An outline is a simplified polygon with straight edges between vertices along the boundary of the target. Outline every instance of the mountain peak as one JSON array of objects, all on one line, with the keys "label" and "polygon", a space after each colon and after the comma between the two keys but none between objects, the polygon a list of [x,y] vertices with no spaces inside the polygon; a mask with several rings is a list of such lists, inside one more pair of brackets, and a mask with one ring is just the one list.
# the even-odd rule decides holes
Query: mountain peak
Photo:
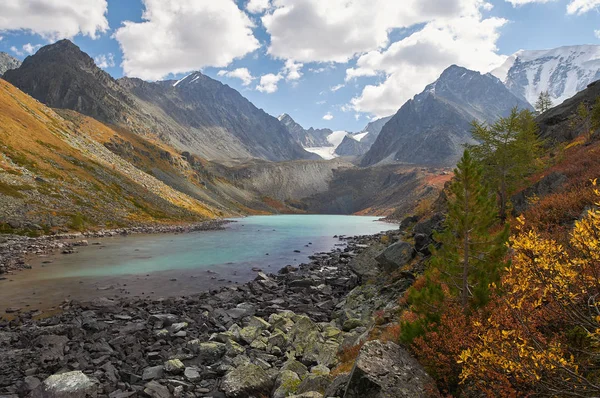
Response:
[{"label": "mountain peak", "polygon": [[4,52],[0,52],[0,76],[2,76],[6,71],[18,68],[21,65],[21,61]]},{"label": "mountain peak", "polygon": [[586,88],[588,84],[600,79],[600,45],[574,45],[542,50],[521,50],[509,57],[502,65],[491,72],[495,76],[499,78],[514,94],[521,98],[525,98],[529,103],[534,104],[541,92],[548,91],[555,105],[559,104]]}]

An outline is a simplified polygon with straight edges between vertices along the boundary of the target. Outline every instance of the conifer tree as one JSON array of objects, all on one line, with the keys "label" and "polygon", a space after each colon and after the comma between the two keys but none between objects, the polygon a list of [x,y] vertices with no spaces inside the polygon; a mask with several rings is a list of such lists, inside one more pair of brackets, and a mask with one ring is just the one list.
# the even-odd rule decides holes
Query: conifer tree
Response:
[{"label": "conifer tree", "polygon": [[494,198],[489,189],[483,182],[483,171],[467,149],[455,170],[455,175],[450,187],[449,211],[445,223],[445,230],[434,238],[441,244],[441,248],[434,251],[431,263],[432,267],[439,269],[442,280],[446,282],[452,291],[458,293],[462,307],[466,310],[470,302],[475,306],[484,305],[488,300],[490,284],[498,281],[500,271],[504,266],[503,258],[506,252],[505,243],[508,237],[508,230],[506,226],[494,234],[490,230],[498,221]]},{"label": "conifer tree", "polygon": [[552,100],[549,91],[542,91],[544,92],[540,92],[538,99],[535,105],[535,108],[540,114],[545,112],[553,106]]},{"label": "conifer tree", "polygon": [[516,107],[512,109],[510,116],[500,119],[490,126],[477,122],[473,122],[472,137],[481,143],[475,146],[468,146],[475,159],[483,165],[485,177],[489,184],[496,189],[498,198],[498,214],[502,223],[507,219],[509,195],[523,182],[525,178],[537,169],[543,150],[542,142],[537,135],[538,129],[532,112],[525,110],[519,112]]}]

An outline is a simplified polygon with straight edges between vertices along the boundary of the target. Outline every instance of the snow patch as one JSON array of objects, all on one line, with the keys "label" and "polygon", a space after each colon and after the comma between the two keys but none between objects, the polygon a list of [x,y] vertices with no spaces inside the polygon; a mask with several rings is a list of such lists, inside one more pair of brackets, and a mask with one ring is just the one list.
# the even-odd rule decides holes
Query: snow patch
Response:
[{"label": "snow patch", "polygon": [[186,79],[190,76],[192,75],[190,74],[187,75],[173,84],[173,87],[175,87],[180,83]]},{"label": "snow patch", "polygon": [[343,140],[346,135],[353,137],[345,131],[335,131],[327,137],[327,141],[331,144],[331,146],[323,147],[305,147],[304,149],[309,152],[314,153],[326,160],[334,159],[339,156],[335,152],[337,148]]},{"label": "snow patch", "polygon": [[359,142],[366,136],[370,133],[367,132],[365,133],[363,133],[352,135],[349,136]]}]

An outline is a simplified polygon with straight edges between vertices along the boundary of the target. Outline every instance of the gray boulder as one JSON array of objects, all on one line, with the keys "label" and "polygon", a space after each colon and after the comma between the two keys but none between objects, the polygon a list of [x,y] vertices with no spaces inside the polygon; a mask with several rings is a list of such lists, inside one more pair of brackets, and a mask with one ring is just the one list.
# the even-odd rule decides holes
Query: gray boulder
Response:
[{"label": "gray boulder", "polygon": [[273,384],[270,376],[259,366],[252,364],[247,364],[241,366],[226,374],[222,382],[221,387],[228,398],[239,398],[262,394],[269,395]]},{"label": "gray boulder", "polygon": [[80,371],[74,371],[65,373],[52,375],[45,379],[32,393],[32,398],[85,398],[97,396],[97,387],[95,383]]},{"label": "gray boulder", "polygon": [[150,397],[155,398],[170,398],[173,396],[170,392],[168,388],[155,381],[151,381],[145,385],[144,393]]},{"label": "gray boulder", "polygon": [[567,180],[567,177],[561,173],[554,172],[546,176],[536,183],[524,190],[512,196],[511,201],[513,205],[512,215],[518,216],[527,210],[531,204],[530,200],[536,197],[541,198],[549,194],[559,191]]},{"label": "gray boulder", "polygon": [[389,246],[380,253],[376,258],[377,261],[385,272],[392,272],[405,265],[413,258],[415,253],[412,245],[406,242],[399,241]]},{"label": "gray boulder", "polygon": [[383,343],[377,340],[368,342],[362,347],[350,376],[350,380],[343,398],[361,398],[365,397],[374,398],[425,398],[430,396],[432,391],[437,391],[435,383],[422,367],[406,350],[391,342]]}]

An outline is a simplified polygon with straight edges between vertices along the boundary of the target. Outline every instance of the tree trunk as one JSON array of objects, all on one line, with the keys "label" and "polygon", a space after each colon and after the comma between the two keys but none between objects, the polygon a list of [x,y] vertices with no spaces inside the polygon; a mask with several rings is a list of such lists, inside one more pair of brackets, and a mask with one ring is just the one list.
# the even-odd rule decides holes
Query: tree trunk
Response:
[{"label": "tree trunk", "polygon": [[[462,286],[461,299],[463,310],[466,310],[468,302],[468,286],[469,264],[469,235],[470,227],[469,223],[466,223],[465,226],[463,246],[464,254],[463,263]],[[467,221],[469,212],[469,192],[466,183],[465,188],[464,216]]]}]

